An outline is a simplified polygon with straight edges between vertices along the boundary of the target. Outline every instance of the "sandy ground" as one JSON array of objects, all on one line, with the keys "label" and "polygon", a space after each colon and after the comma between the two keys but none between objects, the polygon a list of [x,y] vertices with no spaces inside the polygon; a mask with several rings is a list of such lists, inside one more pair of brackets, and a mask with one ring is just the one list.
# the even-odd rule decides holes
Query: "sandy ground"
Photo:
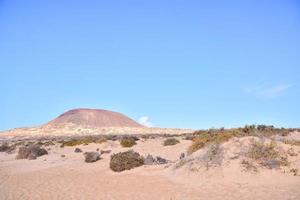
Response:
[{"label": "sandy ground", "polygon": [[[0,199],[89,199],[112,200],[155,200],[199,200],[203,199],[223,200],[228,199],[232,200],[251,199],[272,199],[277,200],[300,199],[300,177],[282,173],[275,170],[271,170],[262,173],[254,174],[242,172],[237,168],[230,168],[231,172],[225,176],[217,171],[209,171],[207,174],[182,171],[175,171],[172,166],[178,159],[181,153],[184,153],[191,143],[189,140],[180,140],[179,144],[172,146],[162,146],[164,138],[154,138],[156,139],[140,140],[132,149],[145,156],[149,153],[154,156],[160,156],[168,159],[171,163],[164,165],[158,165],[144,166],[120,173],[115,173],[109,169],[110,154],[105,154],[101,155],[102,159],[94,163],[85,163],[83,154],[74,152],[75,147],[69,147],[49,146],[49,154],[37,158],[37,160],[15,160],[16,153],[12,154],[0,153]],[[126,148],[122,148],[117,141],[107,141],[107,143],[83,145],[77,146],[84,151],[94,151],[98,148],[101,150],[112,150],[112,153],[129,150]],[[65,154],[65,158],[60,156]]]},{"label": "sandy ground", "polygon": [[60,124],[55,127],[47,126],[43,126],[24,128],[18,128],[5,131],[0,131],[0,139],[5,138],[14,138],[18,137],[18,138],[22,137],[24,138],[28,137],[59,136],[73,136],[96,135],[109,135],[111,134],[118,135],[143,134],[141,135],[152,134],[158,134],[177,135],[189,133],[193,133],[195,131],[191,129],[165,128],[161,128],[153,127],[152,128],[146,127],[104,127],[100,128],[94,127],[85,127],[69,123],[64,124]]}]

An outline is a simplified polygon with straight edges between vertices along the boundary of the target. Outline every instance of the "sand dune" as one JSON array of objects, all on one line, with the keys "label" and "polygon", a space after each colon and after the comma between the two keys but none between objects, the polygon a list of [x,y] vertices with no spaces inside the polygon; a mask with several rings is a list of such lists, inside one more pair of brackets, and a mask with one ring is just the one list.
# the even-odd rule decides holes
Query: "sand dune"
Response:
[{"label": "sand dune", "polygon": [[[118,141],[110,141],[100,144],[79,145],[83,152],[101,150],[113,150],[110,154],[101,154],[101,160],[93,163],[85,163],[83,153],[74,153],[75,147],[67,147],[61,148],[59,144],[47,147],[49,154],[39,157],[35,160],[15,160],[16,152],[11,154],[0,153],[0,189],[1,199],[94,199],[113,200],[140,199],[151,200],[155,199],[168,200],[180,200],[185,199],[189,200],[214,199],[267,199],[300,199],[300,176],[295,176],[285,169],[259,169],[258,173],[245,172],[239,164],[242,158],[230,159],[236,151],[241,150],[241,146],[245,147],[251,138],[233,139],[223,144],[224,155],[222,164],[208,169],[201,167],[201,156],[206,150],[200,150],[185,158],[187,161],[194,160],[178,168],[176,166],[180,161],[179,156],[185,152],[192,142],[179,136],[180,143],[173,146],[163,146],[164,137],[158,137],[138,140],[136,145],[130,148],[144,156],[151,155],[166,158],[169,162],[163,165],[147,165],[119,173],[111,171],[109,167],[110,155],[119,152],[128,150],[128,148],[121,147]],[[300,155],[291,157],[293,166],[299,167]],[[278,145],[284,149],[291,147],[278,141]],[[292,146],[296,153],[300,153],[300,146]],[[198,167],[198,170],[190,170],[194,167]],[[66,157],[61,157],[62,153]]]}]

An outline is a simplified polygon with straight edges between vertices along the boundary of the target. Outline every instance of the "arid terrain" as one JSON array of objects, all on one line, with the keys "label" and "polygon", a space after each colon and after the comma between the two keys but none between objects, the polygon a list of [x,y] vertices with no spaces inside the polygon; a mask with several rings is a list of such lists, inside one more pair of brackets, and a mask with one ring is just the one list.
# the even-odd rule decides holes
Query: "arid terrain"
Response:
[{"label": "arid terrain", "polygon": [[[155,199],[171,200],[231,199],[235,200],[246,199],[287,199],[300,199],[300,133],[298,129],[279,129],[272,126],[259,125],[233,129],[214,129],[191,132],[179,129],[151,129],[140,127],[136,128],[111,128],[109,132],[96,133],[95,128],[93,134],[46,134],[36,134],[28,129],[24,132],[20,128],[17,135],[15,131],[4,132],[1,138],[0,155],[0,199],[92,199],[115,200],[151,200]],[[119,129],[125,131],[112,134],[114,130]],[[44,127],[39,127],[33,130],[40,130]],[[55,132],[59,133],[59,127]],[[142,130],[135,133],[134,130]]]}]

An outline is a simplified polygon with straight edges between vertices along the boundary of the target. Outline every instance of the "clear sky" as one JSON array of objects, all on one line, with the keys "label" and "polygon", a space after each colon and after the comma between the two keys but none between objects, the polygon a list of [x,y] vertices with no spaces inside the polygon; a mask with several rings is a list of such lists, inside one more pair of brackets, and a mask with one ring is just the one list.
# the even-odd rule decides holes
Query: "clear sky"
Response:
[{"label": "clear sky", "polygon": [[168,0],[134,1],[123,0],[115,1],[35,0],[0,0],[0,130],[17,127],[38,125],[48,121],[67,110],[80,107],[99,108],[121,112],[136,120],[162,127],[202,128],[242,126],[246,124],[262,123],[288,127],[300,127],[300,2],[295,0],[203,1]]}]

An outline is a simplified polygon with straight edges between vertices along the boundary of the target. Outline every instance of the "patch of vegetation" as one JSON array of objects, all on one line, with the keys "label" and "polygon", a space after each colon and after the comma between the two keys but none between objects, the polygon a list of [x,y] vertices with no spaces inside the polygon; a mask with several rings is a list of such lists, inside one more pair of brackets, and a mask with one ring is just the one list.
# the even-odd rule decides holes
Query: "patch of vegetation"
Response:
[{"label": "patch of vegetation", "polygon": [[242,160],[241,165],[242,163],[243,168],[244,167],[246,171],[249,171],[258,172],[258,170],[256,166],[251,162],[247,160]]},{"label": "patch of vegetation", "polygon": [[82,145],[82,144],[86,145],[95,141],[93,139],[92,137],[80,137],[82,138],[78,138],[67,141],[65,141],[61,144],[64,146],[73,146]]},{"label": "patch of vegetation", "polygon": [[67,141],[63,141],[62,144],[62,146],[72,146],[83,145],[87,145],[91,143],[95,143],[100,144],[105,142],[108,140],[104,137],[88,136],[84,136],[86,137],[81,137],[72,139]]},{"label": "patch of vegetation", "polygon": [[[262,125],[246,125],[245,127],[239,128],[226,129],[222,128],[218,129],[200,130],[195,132],[191,135],[187,136],[187,139],[191,139],[193,140],[193,144],[189,147],[188,151],[188,155],[204,147],[208,144],[215,143],[221,143],[226,142],[230,139],[234,137],[244,137],[248,136],[265,137],[270,137],[276,135],[286,136],[292,130],[288,129],[280,128],[275,128],[274,126]],[[292,141],[286,141],[291,143],[294,145],[300,145],[300,141],[296,141],[290,142]]]},{"label": "patch of vegetation", "polygon": [[127,147],[125,148],[131,147],[137,144],[136,143],[136,142],[134,138],[124,138],[122,139],[121,139],[120,143],[122,147]]},{"label": "patch of vegetation", "polygon": [[9,148],[9,147],[8,143],[2,143],[0,146],[0,152],[6,152]]},{"label": "patch of vegetation", "polygon": [[12,144],[10,145],[6,142],[5,142],[1,144],[0,147],[0,152],[5,152],[9,154],[14,152],[16,148],[16,144]]},{"label": "patch of vegetation", "polygon": [[295,168],[291,168],[293,169],[290,169],[290,171],[294,176],[298,176],[299,174],[299,170]]},{"label": "patch of vegetation", "polygon": [[289,148],[287,152],[289,156],[297,156],[298,154],[293,150],[295,149],[291,148],[290,149]]},{"label": "patch of vegetation", "polygon": [[180,141],[174,138],[169,138],[165,140],[163,144],[164,146],[168,146],[175,145],[179,143],[180,143]]},{"label": "patch of vegetation", "polygon": [[108,140],[105,138],[98,138],[100,139],[96,139],[94,142],[94,143],[101,144],[106,142]]},{"label": "patch of vegetation", "polygon": [[300,146],[300,140],[285,140],[284,143],[287,144],[294,146]]},{"label": "patch of vegetation", "polygon": [[124,171],[125,170],[129,170],[143,165],[144,164],[144,160],[143,157],[140,156],[140,154],[131,150],[130,151],[122,152],[115,154],[114,153],[111,157],[110,163],[110,167],[113,171],[118,172]]},{"label": "patch of vegetation", "polygon": [[276,150],[276,146],[277,146],[276,142],[272,141],[270,143],[266,143],[262,141],[252,141],[251,147],[249,151],[247,156],[263,167],[266,167],[270,169],[276,168],[280,168],[282,166],[288,166],[289,164],[288,159],[287,161],[287,156],[283,154],[281,154]]},{"label": "patch of vegetation", "polygon": [[207,170],[211,167],[220,166],[222,164],[223,160],[223,150],[218,143],[217,144],[213,144],[209,146],[205,154],[200,158],[205,164]]},{"label": "patch of vegetation", "polygon": [[24,146],[19,148],[19,151],[17,156],[16,159],[26,159],[33,160],[37,158],[38,157],[48,154],[47,150],[37,145],[32,145],[30,146]]},{"label": "patch of vegetation", "polygon": [[234,137],[234,133],[232,132],[217,133],[211,132],[205,132],[194,138],[193,141],[192,145],[188,148],[188,154],[191,154],[196,151],[205,147],[206,145],[211,144],[219,144],[227,141],[233,137]]}]

